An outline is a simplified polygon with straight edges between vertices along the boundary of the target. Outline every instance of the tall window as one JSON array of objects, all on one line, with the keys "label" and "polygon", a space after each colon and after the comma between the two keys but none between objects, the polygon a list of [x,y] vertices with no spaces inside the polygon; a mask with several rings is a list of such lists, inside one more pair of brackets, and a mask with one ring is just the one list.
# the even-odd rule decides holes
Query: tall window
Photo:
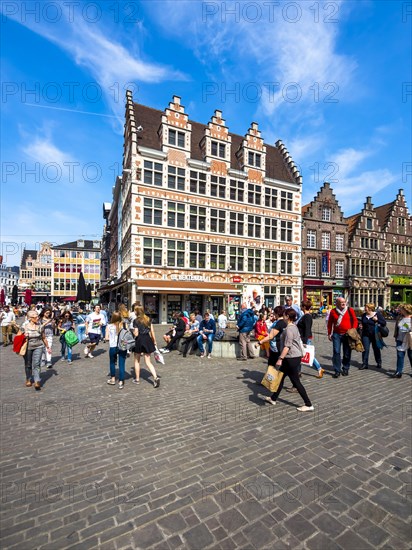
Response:
[{"label": "tall window", "polygon": [[245,217],[243,213],[230,212],[230,229],[229,231],[231,235],[239,236],[243,236],[244,234],[244,219]]},{"label": "tall window", "polygon": [[277,273],[277,251],[270,251],[266,250],[265,253],[265,273],[269,273],[273,274]]},{"label": "tall window", "polygon": [[144,183],[153,185],[158,186],[162,186],[162,176],[163,166],[162,164],[145,160],[144,163]]},{"label": "tall window", "polygon": [[184,132],[178,131],[173,129],[169,129],[168,132],[168,143],[171,145],[176,145],[179,147],[184,148],[185,146],[185,136]]},{"label": "tall window", "polygon": [[185,204],[182,203],[168,202],[168,211],[167,226],[172,227],[185,228]]},{"label": "tall window", "polygon": [[184,241],[167,240],[167,265],[171,267],[185,267],[185,245]]},{"label": "tall window", "polygon": [[283,210],[292,211],[293,207],[293,192],[281,191],[281,210]]},{"label": "tall window", "polygon": [[261,154],[259,153],[249,151],[248,154],[248,163],[251,167],[252,166],[259,168],[261,167]]},{"label": "tall window", "polygon": [[230,247],[230,265],[233,271],[244,271],[245,264],[244,263],[245,260],[244,255],[244,248],[238,247]]},{"label": "tall window", "polygon": [[230,199],[233,200],[243,202],[244,200],[244,190],[245,186],[244,182],[230,179]]},{"label": "tall window", "polygon": [[206,244],[202,243],[198,243],[190,242],[190,249],[189,260],[190,268],[206,268]]},{"label": "tall window", "polygon": [[331,208],[327,207],[323,207],[322,210],[322,221],[331,221]]},{"label": "tall window", "polygon": [[314,230],[307,230],[307,248],[316,248],[316,231]]},{"label": "tall window", "polygon": [[398,218],[398,233],[401,234],[405,234],[406,222],[405,218]]},{"label": "tall window", "polygon": [[248,271],[251,272],[256,273],[261,271],[261,250],[254,248],[249,248],[248,251]]},{"label": "tall window", "polygon": [[336,260],[335,263],[335,277],[338,278],[343,278],[344,276],[344,261],[342,260]]},{"label": "tall window", "polygon": [[162,201],[156,199],[144,198],[144,223],[147,224],[162,225]]},{"label": "tall window", "polygon": [[226,178],[224,177],[220,177],[211,175],[211,191],[210,193],[212,197],[225,198],[226,196]]},{"label": "tall window", "polygon": [[277,239],[277,220],[272,218],[265,218],[265,239],[269,240],[273,240],[276,241]]},{"label": "tall window", "polygon": [[261,185],[252,184],[248,184],[248,200],[249,204],[252,204],[261,205],[261,195],[262,189]]},{"label": "tall window", "polygon": [[162,265],[162,239],[144,238],[143,241],[143,261],[144,265],[153,265],[158,266]]},{"label": "tall window", "polygon": [[368,230],[372,230],[373,228],[373,220],[371,218],[367,218],[366,221],[366,227]]},{"label": "tall window", "polygon": [[225,227],[226,223],[226,213],[224,210],[212,209],[210,211],[210,231],[213,232],[224,234],[226,231]]},{"label": "tall window", "polygon": [[286,252],[281,252],[280,268],[281,274],[292,274],[293,272],[293,262],[292,253]]},{"label": "tall window", "polygon": [[170,189],[185,190],[185,169],[172,166],[168,166],[168,188]]},{"label": "tall window", "polygon": [[205,195],[206,191],[206,174],[201,172],[194,171],[190,171],[190,191],[193,193],[202,194],[200,195]]},{"label": "tall window", "polygon": [[307,261],[307,275],[310,276],[316,276],[317,274],[317,259],[315,258],[308,258]]},{"label": "tall window", "polygon": [[210,269],[214,269],[225,270],[226,268],[226,247],[223,245],[210,245]]},{"label": "tall window", "polygon": [[189,223],[190,229],[205,231],[206,229],[206,208],[204,207],[190,206],[190,212]]},{"label": "tall window", "polygon": [[344,234],[336,234],[336,251],[344,251]]},{"label": "tall window", "polygon": [[283,221],[283,219],[280,223],[280,240],[283,241],[288,242],[292,242],[292,222],[288,221]]},{"label": "tall window", "polygon": [[249,237],[260,238],[261,236],[261,218],[260,216],[248,215],[248,235]]},{"label": "tall window", "polygon": [[325,250],[330,250],[330,232],[322,232],[321,243],[322,249]]},{"label": "tall window", "polygon": [[278,193],[277,189],[272,188],[270,187],[266,187],[265,190],[265,206],[268,207],[273,208],[277,208],[277,201]]},{"label": "tall window", "polygon": [[226,145],[222,143],[215,141],[211,141],[211,155],[217,157],[221,158],[225,158],[226,154]]}]

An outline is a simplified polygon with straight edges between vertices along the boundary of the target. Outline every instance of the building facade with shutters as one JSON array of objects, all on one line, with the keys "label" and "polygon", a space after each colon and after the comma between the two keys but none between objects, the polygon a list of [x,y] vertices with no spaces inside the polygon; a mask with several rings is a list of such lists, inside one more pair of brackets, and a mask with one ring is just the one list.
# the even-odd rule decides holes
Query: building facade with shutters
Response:
[{"label": "building facade with shutters", "polygon": [[98,291],[103,295],[120,297],[130,303],[140,301],[155,322],[169,322],[175,310],[210,310],[215,313],[224,308],[233,317],[243,300],[272,305],[283,304],[285,295],[292,294],[296,302],[301,299],[301,176],[284,145],[279,141],[273,146],[265,143],[257,123],[252,123],[244,137],[231,133],[220,110],[216,110],[207,125],[190,120],[179,98],[175,95],[164,112],[134,103],[131,93],[127,91],[124,143],[123,172],[116,182],[109,216],[112,246],[117,249],[117,262],[111,265],[110,281]]},{"label": "building facade with shutters", "polygon": [[22,300],[27,289],[32,289],[33,301],[49,301],[51,296],[52,286],[52,268],[53,264],[52,255],[52,244],[46,241],[40,244],[39,250],[35,250],[23,249],[22,258],[20,268],[20,276],[18,285],[19,289],[19,298]]},{"label": "building facade with shutters", "polygon": [[303,258],[302,262],[303,280],[303,297],[311,300],[315,310],[322,306],[333,305],[337,296],[346,296],[348,289],[348,280],[347,276],[348,270],[348,226],[337,200],[329,183],[325,182],[312,202],[302,207],[302,218],[303,222],[302,235]]}]

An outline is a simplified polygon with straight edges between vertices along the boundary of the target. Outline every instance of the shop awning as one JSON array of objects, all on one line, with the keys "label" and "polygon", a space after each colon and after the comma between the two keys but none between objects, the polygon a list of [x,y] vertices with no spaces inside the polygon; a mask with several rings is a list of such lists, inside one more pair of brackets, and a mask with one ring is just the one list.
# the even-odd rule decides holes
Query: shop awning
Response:
[{"label": "shop awning", "polygon": [[138,291],[150,292],[151,291],[163,293],[185,293],[217,295],[222,294],[240,294],[240,290],[234,284],[209,281],[185,281],[163,280],[137,279],[136,282]]}]

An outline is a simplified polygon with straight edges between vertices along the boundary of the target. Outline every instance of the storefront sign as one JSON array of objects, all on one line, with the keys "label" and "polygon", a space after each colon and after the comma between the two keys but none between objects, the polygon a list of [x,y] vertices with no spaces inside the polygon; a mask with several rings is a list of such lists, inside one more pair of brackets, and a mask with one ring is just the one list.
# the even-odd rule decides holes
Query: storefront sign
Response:
[{"label": "storefront sign", "polygon": [[240,283],[242,282],[242,278],[239,276],[236,276],[232,277],[232,282],[235,283]]},{"label": "storefront sign", "polygon": [[190,281],[205,282],[210,281],[210,277],[199,275],[170,275],[170,279],[172,280],[183,281]]},{"label": "storefront sign", "polygon": [[259,311],[264,303],[264,291],[263,286],[259,285],[244,285],[243,290],[242,298],[242,302],[246,304],[249,309],[253,305]]},{"label": "storefront sign", "polygon": [[403,285],[412,285],[412,277],[404,276],[393,276],[391,279],[390,284]]},{"label": "storefront sign", "polygon": [[308,279],[303,281],[304,286],[309,286],[307,287],[314,286],[322,286],[324,285],[324,281],[322,280],[312,280]]}]

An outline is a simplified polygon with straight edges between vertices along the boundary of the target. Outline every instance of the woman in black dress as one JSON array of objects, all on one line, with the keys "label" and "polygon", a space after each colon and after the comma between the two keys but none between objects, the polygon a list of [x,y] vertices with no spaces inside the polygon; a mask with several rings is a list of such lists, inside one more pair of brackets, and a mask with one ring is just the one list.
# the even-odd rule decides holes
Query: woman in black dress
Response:
[{"label": "woman in black dress", "polygon": [[154,380],[153,384],[156,389],[160,384],[160,380],[152,363],[150,355],[155,351],[157,345],[152,323],[149,317],[145,313],[141,306],[135,306],[134,311],[136,317],[133,322],[133,330],[135,338],[134,363],[135,378],[133,382],[139,385],[140,381],[140,361],[141,355],[144,355],[146,365],[152,375]]}]

